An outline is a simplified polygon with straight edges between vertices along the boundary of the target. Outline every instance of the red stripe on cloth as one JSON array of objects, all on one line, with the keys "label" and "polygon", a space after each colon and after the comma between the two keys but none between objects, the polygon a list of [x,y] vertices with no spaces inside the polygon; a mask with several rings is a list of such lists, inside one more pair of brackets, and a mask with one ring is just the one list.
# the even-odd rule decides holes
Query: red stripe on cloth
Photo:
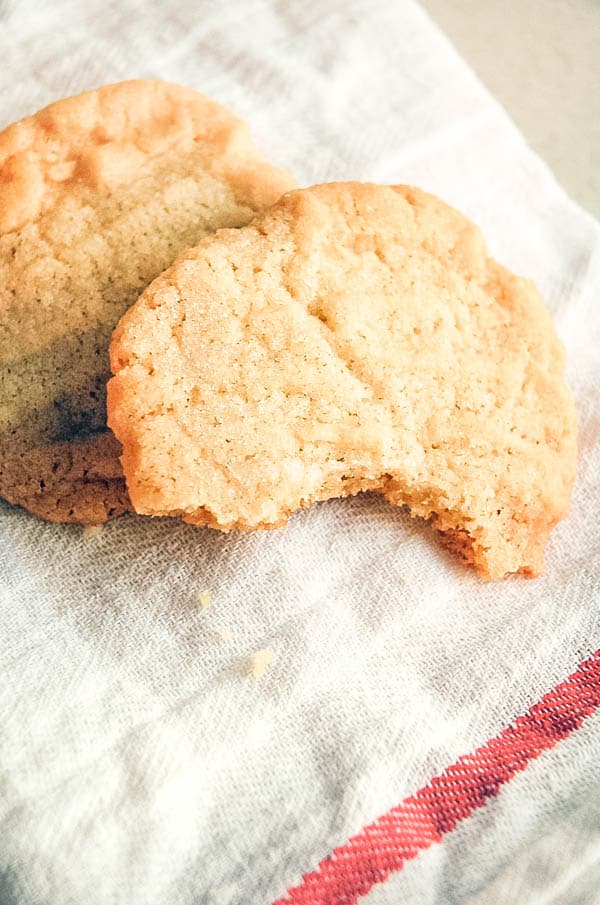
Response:
[{"label": "red stripe on cloth", "polygon": [[291,889],[273,905],[352,905],[376,884],[385,882],[391,873],[401,870],[405,862],[436,842],[490,798],[496,796],[501,786],[526,767],[528,763],[579,727],[584,719],[600,706],[600,649],[562,683],[558,685],[512,724],[472,753],[464,755],[429,783],[337,848],[312,872],[305,875],[300,885]]}]

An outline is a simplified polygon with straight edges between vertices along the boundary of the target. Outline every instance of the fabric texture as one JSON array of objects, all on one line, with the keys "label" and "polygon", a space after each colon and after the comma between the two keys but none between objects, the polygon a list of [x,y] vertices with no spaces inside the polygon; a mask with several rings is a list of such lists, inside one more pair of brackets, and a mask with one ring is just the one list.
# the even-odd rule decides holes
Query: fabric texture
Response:
[{"label": "fabric texture", "polygon": [[[551,535],[543,578],[486,583],[442,550],[427,527],[370,495],[322,504],[295,516],[284,531],[223,535],[170,520],[123,517],[92,537],[73,526],[50,526],[6,504],[0,510],[0,902],[5,905],[266,905],[282,897],[332,851],[528,713],[600,648],[599,487],[600,470],[600,327],[596,306],[600,272],[600,226],[570,201],[504,114],[417,5],[408,0],[234,1],[171,4],[9,1],[0,5],[0,119],[6,124],[61,96],[129,77],[158,77],[189,84],[230,107],[252,125],[261,150],[305,185],[339,178],[414,183],[454,204],[481,226],[492,254],[511,269],[536,279],[567,349],[568,375],[580,416],[580,463],[570,516]],[[377,903],[594,903],[600,886],[600,718],[587,713],[567,726],[563,737],[441,838],[360,899]],[[274,653],[263,677],[248,675],[251,658],[261,648]],[[202,608],[197,595],[209,589],[211,606]]]}]

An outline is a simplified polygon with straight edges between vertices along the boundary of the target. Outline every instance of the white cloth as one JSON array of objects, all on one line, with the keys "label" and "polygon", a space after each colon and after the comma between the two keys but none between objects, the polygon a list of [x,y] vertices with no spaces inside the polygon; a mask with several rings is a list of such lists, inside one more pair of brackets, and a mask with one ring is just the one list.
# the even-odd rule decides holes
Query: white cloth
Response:
[{"label": "white cloth", "polygon": [[[228,536],[169,520],[122,518],[91,539],[77,527],[51,526],[4,504],[0,509],[0,896],[1,905],[268,905],[338,844],[512,721],[600,646],[598,481],[600,474],[600,336],[597,297],[600,280],[600,227],[568,199],[504,114],[417,5],[409,0],[243,0],[165,3],[8,0],[0,5],[0,119],[6,124],[57,98],[104,83],[141,75],[191,84],[229,106],[250,122],[265,154],[293,171],[302,185],[339,178],[413,183],[441,195],[479,223],[496,258],[538,281],[568,350],[568,375],[581,417],[581,458],[571,515],[551,536],[543,578],[486,584],[441,549],[427,527],[371,496],[319,505],[294,517],[285,531]],[[595,717],[528,768],[455,831],[368,895],[374,904],[417,903],[592,902],[600,885],[599,861],[600,719]],[[273,663],[261,680],[245,676],[248,659],[261,647],[274,651]],[[205,588],[213,593],[213,606],[202,610],[194,599]]]}]

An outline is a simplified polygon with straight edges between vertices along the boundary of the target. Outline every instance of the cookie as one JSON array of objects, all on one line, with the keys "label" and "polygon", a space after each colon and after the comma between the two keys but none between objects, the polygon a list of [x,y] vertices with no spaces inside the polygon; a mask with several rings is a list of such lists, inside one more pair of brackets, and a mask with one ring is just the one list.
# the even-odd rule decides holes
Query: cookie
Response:
[{"label": "cookie", "polygon": [[490,579],[517,571],[536,576],[542,569],[544,547],[550,530],[567,511],[576,462],[576,416],[563,377],[563,351],[547,311],[532,282],[513,275],[489,257],[479,229],[443,202],[414,188],[350,183],[323,185],[290,193],[240,231],[222,230],[185,254],[150,286],[120,322],[110,346],[113,377],[108,386],[109,423],[123,446],[122,461],[133,506],[139,513],[182,516],[186,521],[226,530],[277,526],[297,509],[325,499],[371,490],[432,523],[448,545]]},{"label": "cookie", "polygon": [[220,227],[241,227],[295,184],[289,175],[263,161],[251,141],[248,128],[228,110],[191,89],[157,81],[133,81],[112,85],[58,102],[0,133],[0,495],[50,520],[98,523],[130,507],[118,458],[119,446],[106,428],[105,385],[109,375],[108,344],[115,324],[144,288],[186,248]]}]

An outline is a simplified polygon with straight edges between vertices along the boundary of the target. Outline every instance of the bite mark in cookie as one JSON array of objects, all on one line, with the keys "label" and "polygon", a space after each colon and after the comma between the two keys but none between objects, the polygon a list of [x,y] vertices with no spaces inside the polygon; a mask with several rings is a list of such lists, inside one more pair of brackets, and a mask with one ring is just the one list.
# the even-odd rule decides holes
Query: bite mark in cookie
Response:
[{"label": "bite mark in cookie", "polygon": [[227,530],[277,526],[296,510],[315,501],[371,490],[433,523],[450,547],[492,579],[513,571],[540,574],[548,532],[567,511],[576,462],[576,416],[563,376],[563,351],[545,307],[532,282],[513,275],[489,257],[479,230],[457,211],[417,189],[348,183],[324,185],[289,193],[270,210],[239,231],[223,230],[185,254],[148,288],[118,326],[111,345],[112,379],[109,384],[109,423],[123,445],[123,464],[133,505],[140,513],[182,516],[187,521]]}]

